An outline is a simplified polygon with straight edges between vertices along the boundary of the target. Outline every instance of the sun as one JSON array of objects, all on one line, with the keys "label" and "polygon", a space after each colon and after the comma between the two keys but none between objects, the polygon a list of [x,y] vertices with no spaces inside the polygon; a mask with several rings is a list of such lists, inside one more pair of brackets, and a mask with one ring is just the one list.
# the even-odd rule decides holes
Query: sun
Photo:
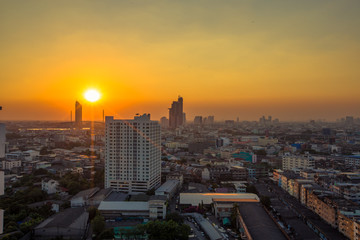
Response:
[{"label": "sun", "polygon": [[95,102],[99,100],[100,98],[100,94],[97,90],[93,89],[90,89],[86,91],[84,95],[85,99],[89,101],[90,102]]}]

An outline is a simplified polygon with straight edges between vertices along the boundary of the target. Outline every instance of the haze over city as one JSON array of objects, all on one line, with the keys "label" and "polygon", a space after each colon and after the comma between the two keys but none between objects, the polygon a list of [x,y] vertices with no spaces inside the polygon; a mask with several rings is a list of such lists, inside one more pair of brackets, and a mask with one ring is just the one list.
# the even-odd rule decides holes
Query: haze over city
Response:
[{"label": "haze over city", "polygon": [[[359,117],[360,70],[358,66],[360,53],[359,1],[124,1],[1,1],[0,6],[0,63],[2,67],[0,74],[0,102],[3,107],[0,120],[51,120],[68,121],[75,101],[83,103],[84,120],[89,120],[92,113],[100,121],[103,108],[106,115],[113,115],[120,118],[132,118],[134,113],[151,112],[153,120],[168,115],[169,104],[179,95],[184,96],[186,116],[191,121],[195,115],[215,115],[217,120],[233,119],[248,120],[257,120],[263,115],[271,115],[285,121],[324,119],[332,121],[347,115]],[[89,88],[97,89],[101,94],[101,99],[92,105],[85,100],[83,94]]]},{"label": "haze over city", "polygon": [[270,0],[1,0],[0,8],[0,240],[120,239],[165,240],[360,240],[360,0],[354,0]]}]

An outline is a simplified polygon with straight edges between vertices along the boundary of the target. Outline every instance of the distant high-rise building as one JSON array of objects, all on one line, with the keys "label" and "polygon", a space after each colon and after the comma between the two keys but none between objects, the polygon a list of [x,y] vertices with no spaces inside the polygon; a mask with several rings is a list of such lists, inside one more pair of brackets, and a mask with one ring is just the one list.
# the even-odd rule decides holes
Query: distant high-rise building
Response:
[{"label": "distant high-rise building", "polygon": [[204,125],[208,124],[207,116],[206,118],[205,116],[202,120],[202,122]]},{"label": "distant high-rise building", "polygon": [[117,191],[130,193],[145,192],[161,185],[161,147],[160,126],[158,122],[150,120],[150,114],[146,114],[139,116],[135,116],[133,120],[117,120],[109,116],[105,118],[106,134],[105,169],[105,189],[110,187]]},{"label": "distant high-rise building", "polygon": [[75,124],[77,128],[81,128],[82,126],[82,105],[77,101],[76,100],[75,107]]},{"label": "distant high-rise building", "polygon": [[233,126],[235,122],[234,120],[225,120],[225,124],[229,126]]},{"label": "distant high-rise building", "polygon": [[208,116],[207,120],[208,124],[214,124],[214,116]]},{"label": "distant high-rise building", "polygon": [[178,99],[178,101],[173,101],[173,102],[170,109],[169,107],[169,127],[174,129],[182,125],[183,125],[184,121],[183,102],[183,98],[179,96]]},{"label": "distant high-rise building", "polygon": [[169,127],[169,119],[165,118],[167,117],[162,117],[160,120],[160,124],[161,128],[163,128],[164,129]]},{"label": "distant high-rise building", "polygon": [[345,121],[346,124],[351,125],[354,123],[354,117],[352,116],[346,116]]},{"label": "distant high-rise building", "polygon": [[6,140],[6,128],[5,124],[1,123],[0,124],[0,159],[3,158],[5,158]]},{"label": "distant high-rise building", "polygon": [[265,117],[266,116],[262,116],[259,120],[259,123],[263,125],[271,125],[273,123],[272,116],[268,116],[267,120]]},{"label": "distant high-rise building", "polygon": [[202,123],[202,116],[195,116],[194,120],[194,124],[197,125],[201,125]]}]

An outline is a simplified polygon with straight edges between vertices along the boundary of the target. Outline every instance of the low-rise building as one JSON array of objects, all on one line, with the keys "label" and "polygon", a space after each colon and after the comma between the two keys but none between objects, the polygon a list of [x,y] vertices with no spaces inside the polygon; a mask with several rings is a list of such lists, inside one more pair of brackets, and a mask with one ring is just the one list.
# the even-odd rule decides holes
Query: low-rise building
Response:
[{"label": "low-rise building", "polygon": [[339,210],[338,213],[338,230],[348,238],[352,240],[356,240],[360,239],[360,235],[358,234],[359,230],[360,214],[360,210],[356,208],[356,210],[349,211],[345,210]]},{"label": "low-rise building", "polygon": [[103,200],[99,205],[98,209],[105,219],[127,218],[132,217],[144,218],[161,219],[166,219],[166,196],[151,196],[149,200],[145,201],[130,201],[118,200],[113,198],[109,196],[111,198]]},{"label": "low-rise building", "polygon": [[11,169],[16,168],[21,167],[22,161],[19,159],[13,159],[11,160],[3,160],[2,163],[2,169],[5,170],[13,170]]},{"label": "low-rise building", "polygon": [[88,205],[88,200],[97,193],[100,189],[98,187],[94,187],[96,188],[93,188],[81,191],[71,198],[70,203],[71,201],[71,206],[72,208],[77,207],[82,207]]},{"label": "low-rise building", "polygon": [[55,180],[51,179],[43,179],[41,183],[42,189],[44,191],[48,193],[46,194],[53,194],[57,192],[58,192],[59,182]]},{"label": "low-rise building", "polygon": [[56,214],[52,216],[45,220],[33,229],[33,235],[35,239],[54,239],[54,236],[62,236],[63,239],[83,239],[88,225],[89,213],[83,208],[77,208],[75,209],[69,208],[61,212]]},{"label": "low-rise building", "polygon": [[162,184],[159,188],[155,190],[155,195],[162,196],[166,196],[167,199],[171,199],[175,194],[177,191],[179,187],[180,183],[178,180],[168,180],[163,184]]},{"label": "low-rise building", "polygon": [[197,206],[200,204],[209,205],[215,201],[225,201],[229,202],[233,201],[242,202],[259,202],[259,198],[256,194],[250,193],[180,193],[180,204],[183,205]]},{"label": "low-rise building", "polygon": [[314,160],[312,156],[310,154],[306,154],[304,155],[287,155],[283,156],[282,166],[283,170],[292,170],[297,168],[300,169],[314,168],[315,166]]},{"label": "low-rise building", "polygon": [[184,180],[183,175],[183,174],[178,173],[174,172],[176,173],[169,173],[166,177],[166,181],[171,180],[178,180],[181,188],[182,185]]}]

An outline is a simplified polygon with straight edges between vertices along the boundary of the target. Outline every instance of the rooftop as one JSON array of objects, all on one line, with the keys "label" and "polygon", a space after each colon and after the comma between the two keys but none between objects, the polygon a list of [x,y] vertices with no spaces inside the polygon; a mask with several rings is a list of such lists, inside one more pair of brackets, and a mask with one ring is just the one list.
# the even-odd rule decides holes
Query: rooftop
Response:
[{"label": "rooftop", "polygon": [[110,192],[110,196],[109,194],[104,201],[125,201],[129,195],[125,193],[116,192],[112,192],[111,194]]},{"label": "rooftop", "polygon": [[110,193],[111,195],[112,189],[110,188],[106,188],[108,189],[102,189],[99,191],[95,193],[96,194],[92,196],[91,199],[92,200],[104,200]]},{"label": "rooftop", "polygon": [[257,202],[259,201],[259,197],[255,194],[251,193],[180,193],[180,204],[189,204],[193,206],[197,206],[200,203],[207,204],[207,205],[212,203],[215,198],[218,201],[227,201],[227,199],[232,199],[233,201],[252,202]]},{"label": "rooftop", "polygon": [[102,201],[99,206],[98,209],[100,211],[110,211],[114,210],[121,211],[134,211],[132,210],[141,211],[149,211],[149,206],[148,202],[143,202],[125,201]]},{"label": "rooftop", "polygon": [[89,214],[82,208],[69,208],[64,210],[64,211],[52,216],[45,220],[36,227],[35,229],[56,227],[69,228],[81,229],[85,228],[88,218]]},{"label": "rooftop", "polygon": [[80,197],[85,198],[89,198],[93,196],[94,194],[100,190],[100,188],[96,187],[94,188],[93,188],[81,191],[71,198],[73,199],[80,198]]},{"label": "rooftop", "polygon": [[166,193],[170,192],[175,188],[178,186],[179,182],[178,180],[168,180],[163,184],[157,189],[156,189],[155,193],[158,192],[166,192]]},{"label": "rooftop", "polygon": [[246,225],[251,235],[254,240],[267,239],[271,236],[271,239],[286,239],[280,230],[273,221],[267,214],[263,208],[259,204],[249,203],[238,203],[239,207],[240,213],[243,218]]}]

